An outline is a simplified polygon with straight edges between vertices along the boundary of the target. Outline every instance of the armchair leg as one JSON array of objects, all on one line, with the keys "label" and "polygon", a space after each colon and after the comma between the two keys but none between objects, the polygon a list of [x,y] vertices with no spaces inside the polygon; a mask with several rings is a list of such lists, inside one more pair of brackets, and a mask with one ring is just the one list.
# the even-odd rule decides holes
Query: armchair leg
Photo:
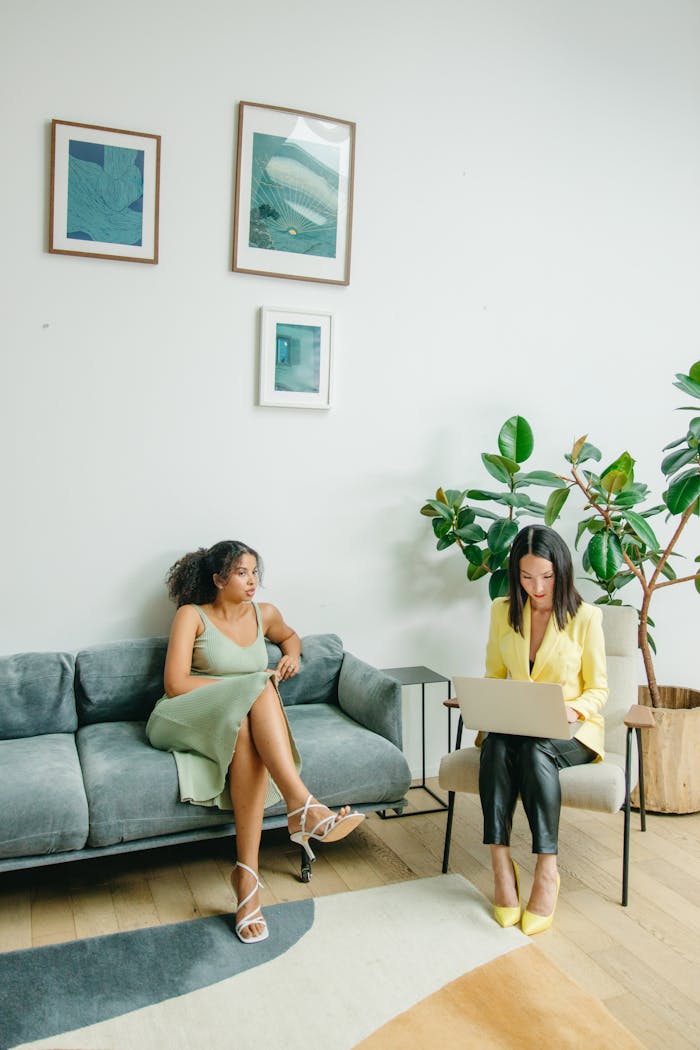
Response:
[{"label": "armchair leg", "polygon": [[448,791],[448,804],[446,828],[442,872],[447,874],[448,868],[451,841],[452,825],[454,811],[455,795],[455,791]]},{"label": "armchair leg", "polygon": [[628,900],[629,856],[630,834],[631,805],[630,794],[630,771],[631,757],[632,729],[628,727],[626,737],[625,785],[624,820],[623,858],[622,893],[622,906],[627,906]]},{"label": "armchair leg", "polygon": [[635,730],[637,738],[638,764],[638,783],[640,806],[640,815],[641,831],[646,831],[646,814],[645,807],[644,776],[641,729],[637,727]]}]

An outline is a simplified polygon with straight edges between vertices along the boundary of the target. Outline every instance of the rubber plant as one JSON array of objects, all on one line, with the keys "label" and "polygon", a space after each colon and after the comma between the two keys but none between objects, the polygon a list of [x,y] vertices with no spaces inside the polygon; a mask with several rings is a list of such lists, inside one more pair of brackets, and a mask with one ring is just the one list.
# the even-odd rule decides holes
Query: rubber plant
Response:
[{"label": "rubber plant", "polygon": [[[579,438],[566,458],[570,464],[569,474],[560,476],[563,486],[552,491],[545,509],[545,524],[554,525],[571,493],[578,492],[584,499],[584,517],[578,522],[576,546],[586,537],[587,543],[582,554],[583,567],[603,593],[597,600],[598,604],[623,604],[617,593],[636,579],[642,595],[639,611],[639,639],[652,705],[659,708],[660,699],[652,655],[656,649],[650,630],[654,625],[649,615],[652,599],[659,590],[687,583],[693,584],[700,595],[700,571],[678,573],[672,564],[680,538],[689,523],[700,518],[700,414],[690,420],[685,434],[665,446],[661,467],[667,486],[658,504],[642,509],[650,495],[649,486],[634,479],[635,460],[626,450],[598,474],[587,465],[601,460],[600,450],[583,437]],[[698,360],[686,374],[677,373],[673,386],[700,401],[700,364]],[[650,519],[664,513],[672,531],[667,539],[660,541]],[[680,411],[699,412],[699,406],[681,406]],[[700,562],[700,554],[693,563]]]},{"label": "rubber plant", "polygon": [[[520,519],[525,516],[544,518],[546,506],[523,491],[530,486],[543,486],[568,494],[567,481],[550,471],[522,471],[522,464],[531,458],[534,447],[532,427],[523,417],[516,415],[505,421],[498,434],[498,453],[482,453],[481,460],[490,476],[505,487],[501,490],[471,488],[464,490],[439,487],[433,499],[428,499],[419,512],[431,519],[438,550],[457,548],[467,561],[467,578],[472,582],[488,575],[491,599],[507,594],[508,578],[505,566],[512,542],[520,527]],[[486,503],[495,504],[498,509],[487,508]]]}]

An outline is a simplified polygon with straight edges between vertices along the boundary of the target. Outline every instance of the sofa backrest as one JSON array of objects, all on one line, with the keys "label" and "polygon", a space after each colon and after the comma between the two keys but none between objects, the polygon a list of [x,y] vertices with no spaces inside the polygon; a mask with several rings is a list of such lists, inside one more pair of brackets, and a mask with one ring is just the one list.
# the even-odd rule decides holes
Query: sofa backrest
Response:
[{"label": "sofa backrest", "polygon": [[[299,673],[292,678],[280,683],[279,690],[285,706],[323,702],[338,703],[338,681],[343,660],[343,643],[336,634],[317,634],[302,637],[302,659]],[[281,649],[267,641],[268,659],[268,667],[275,667],[281,656]]]},{"label": "sofa backrest", "polygon": [[162,637],[130,640],[95,645],[79,652],[76,657],[76,673],[75,688],[78,722],[83,725],[105,722],[146,720],[158,699],[163,695],[163,672],[168,639]]},{"label": "sofa backrest", "polygon": [[[95,645],[77,653],[75,689],[78,723],[83,725],[101,722],[146,720],[164,691],[163,676],[168,638],[148,638]],[[280,692],[285,705],[325,702],[337,702],[337,685],[343,658],[343,646],[339,637],[333,634],[309,635],[302,639],[302,662],[300,674],[280,685]],[[281,650],[268,641],[268,666],[274,667],[280,659]]]},{"label": "sofa backrest", "polygon": [[73,689],[74,661],[72,654],[51,652],[30,652],[0,657],[0,739],[15,739],[47,734],[74,732],[78,728]]}]

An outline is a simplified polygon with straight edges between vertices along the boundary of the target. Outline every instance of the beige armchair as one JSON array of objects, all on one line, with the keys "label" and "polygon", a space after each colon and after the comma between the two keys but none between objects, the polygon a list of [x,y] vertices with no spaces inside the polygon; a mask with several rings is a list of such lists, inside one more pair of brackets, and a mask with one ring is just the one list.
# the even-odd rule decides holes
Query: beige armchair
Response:
[{"label": "beige armchair", "polygon": [[[637,706],[638,615],[635,609],[625,606],[604,606],[602,610],[608,671],[609,697],[603,712],[605,719],[605,759],[601,762],[563,769],[560,773],[563,806],[613,813],[624,807],[622,886],[622,905],[626,907],[628,900],[630,817],[630,793],[639,783],[641,830],[646,829],[642,756],[640,743],[641,729],[654,727],[652,709]],[[460,748],[463,725],[460,717],[457,733],[456,750],[442,757],[439,773],[439,786],[448,792],[448,809],[446,835],[442,870],[447,873],[456,792],[478,794],[480,750],[475,747]],[[448,700],[445,705],[456,708],[456,701]],[[636,742],[637,762],[632,761]],[[634,742],[633,730],[638,738]]]}]

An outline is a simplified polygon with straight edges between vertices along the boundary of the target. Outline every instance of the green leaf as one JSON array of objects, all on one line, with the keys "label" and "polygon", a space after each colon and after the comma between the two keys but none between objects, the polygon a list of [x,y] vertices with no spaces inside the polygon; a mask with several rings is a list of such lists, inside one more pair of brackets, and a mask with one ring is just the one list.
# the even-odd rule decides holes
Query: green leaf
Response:
[{"label": "green leaf", "polygon": [[504,493],[499,498],[498,502],[514,508],[522,508],[529,507],[532,501],[531,501],[530,497],[523,493]]},{"label": "green leaf", "polygon": [[600,480],[601,488],[609,495],[616,495],[629,487],[634,479],[633,467],[635,462],[628,452],[624,452],[601,473]]},{"label": "green leaf", "polygon": [[566,487],[566,481],[562,478],[552,472],[546,471],[531,471],[533,472],[519,473],[515,479],[516,488],[528,484],[546,487],[561,488]]},{"label": "green leaf", "polygon": [[609,530],[605,530],[594,535],[588,545],[587,550],[591,567],[598,577],[603,580],[610,580],[616,574],[623,562],[622,546],[617,535]]},{"label": "green leaf", "polygon": [[649,487],[643,483],[635,482],[628,487],[625,491],[619,493],[614,500],[615,509],[620,509],[633,506],[645,500],[649,494]]},{"label": "green leaf", "polygon": [[446,535],[438,540],[437,546],[437,550],[440,551],[446,549],[451,546],[456,542],[456,538],[454,533],[451,532]]},{"label": "green leaf", "polygon": [[469,544],[463,548],[462,553],[473,566],[482,566],[485,559],[485,552],[480,548],[474,544]]},{"label": "green leaf", "polygon": [[[489,510],[480,508],[480,509],[476,511],[476,516],[482,518],[493,521],[497,520],[501,520],[501,516],[496,513]],[[664,506],[664,510],[666,509]]]},{"label": "green leaf", "polygon": [[685,447],[671,453],[662,460],[661,469],[664,475],[667,476],[674,474],[677,470],[691,462],[697,458],[697,450],[691,448]]},{"label": "green leaf", "polygon": [[700,494],[700,472],[694,468],[678,478],[663,495],[664,500],[671,514],[681,514],[694,503]]},{"label": "green leaf", "polygon": [[439,539],[447,535],[452,530],[452,523],[437,515],[432,521],[432,525],[435,536]]},{"label": "green leaf", "polygon": [[505,563],[508,557],[508,550],[501,550],[499,551],[490,551],[486,558],[485,563],[492,572],[501,568]]},{"label": "green leaf", "polygon": [[650,633],[647,632],[647,639],[649,646],[654,654],[657,655],[657,651],[655,643],[653,638]]},{"label": "green leaf", "polygon": [[614,578],[615,589],[621,589],[637,577],[631,572],[625,573],[618,573]]},{"label": "green leaf", "polygon": [[[533,516],[543,518],[545,513],[545,505],[539,502],[531,501],[528,505],[526,509],[527,514]],[[516,517],[518,513],[516,510]]]},{"label": "green leaf", "polygon": [[425,504],[420,510],[420,514],[429,517],[433,518],[437,516],[438,512],[434,508],[428,504]]},{"label": "green leaf", "polygon": [[579,464],[589,460],[600,461],[601,457],[601,452],[597,447],[590,443],[584,441],[579,448],[576,458],[573,457],[579,442],[574,445],[574,449],[571,454],[566,454],[564,459],[575,464]]},{"label": "green leaf", "polygon": [[509,591],[508,580],[508,572],[503,569],[497,569],[491,576],[489,580],[489,594],[492,600],[494,600],[499,597],[503,597],[507,595]]},{"label": "green leaf", "polygon": [[498,444],[499,450],[503,456],[520,464],[524,462],[531,456],[534,446],[534,439],[532,430],[529,423],[522,416],[514,415],[503,424],[498,436]]},{"label": "green leaf", "polygon": [[693,371],[700,362],[696,362],[692,369],[690,375],[676,374],[676,380],[673,384],[675,387],[697,398],[700,398],[700,376]]},{"label": "green leaf", "polygon": [[691,367],[689,371],[689,375],[692,380],[700,384],[700,360],[694,363]]},{"label": "green leaf", "polygon": [[452,508],[440,501],[436,500],[429,500],[426,505],[434,510],[436,514],[451,522],[453,521],[454,515]]},{"label": "green leaf", "polygon": [[632,511],[627,511],[625,516],[628,523],[632,528],[636,534],[649,549],[656,551],[660,547],[654,531],[646,520],[640,515]]},{"label": "green leaf", "polygon": [[592,518],[587,518],[580,521],[577,527],[577,532],[575,542],[575,548],[578,549],[578,545],[583,535],[586,531],[593,531],[592,526],[597,523],[600,519]]},{"label": "green leaf", "polygon": [[475,511],[468,507],[464,507],[459,512],[457,519],[457,527],[462,528],[467,525],[472,523],[475,519],[476,516]]},{"label": "green leaf", "polygon": [[488,531],[487,538],[488,545],[491,551],[507,551],[518,532],[518,526],[515,522],[508,520],[502,520],[493,523]]},{"label": "green leaf", "polygon": [[[677,578],[677,574],[674,569],[669,560],[666,560],[660,573],[669,580],[673,580]],[[648,559],[655,567],[659,564],[661,557],[652,553]]]},{"label": "green leaf", "polygon": [[667,451],[671,449],[675,448],[682,444],[686,442],[687,438],[684,436],[670,443],[663,447],[662,451]]},{"label": "green leaf", "polygon": [[462,503],[465,494],[460,490],[455,490],[449,489],[445,491],[445,502],[449,504],[454,510],[458,510]]},{"label": "green leaf", "polygon": [[[694,584],[697,592],[700,594],[700,577],[695,580]],[[695,558],[695,563],[700,563],[700,555]]]},{"label": "green leaf", "polygon": [[475,522],[455,530],[457,537],[466,543],[478,543],[485,539],[487,534],[483,528]]},{"label": "green leaf", "polygon": [[485,490],[475,489],[469,489],[466,494],[467,498],[481,501],[490,500],[499,500],[502,494]]},{"label": "green leaf", "polygon": [[563,489],[555,489],[549,496],[545,509],[544,521],[549,527],[556,521],[569,495],[569,491],[568,487]]},{"label": "green leaf", "polygon": [[687,438],[688,441],[700,441],[700,417],[695,417],[690,423]]},{"label": "green leaf", "polygon": [[493,454],[488,454],[484,453],[481,457],[483,463],[487,471],[497,480],[506,484],[510,484],[512,475],[516,473],[519,468],[517,463],[504,457]]},{"label": "green leaf", "polygon": [[473,582],[488,574],[486,567],[469,564],[467,570],[467,578]]}]

